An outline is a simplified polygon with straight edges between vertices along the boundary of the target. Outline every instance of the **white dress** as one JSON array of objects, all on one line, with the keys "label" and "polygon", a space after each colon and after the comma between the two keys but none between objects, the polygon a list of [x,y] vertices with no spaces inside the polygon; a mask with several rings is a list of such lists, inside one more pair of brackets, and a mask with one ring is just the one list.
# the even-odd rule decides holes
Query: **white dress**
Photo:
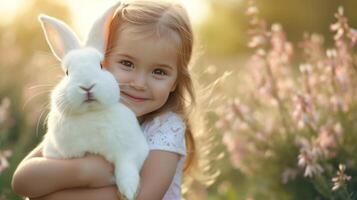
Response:
[{"label": "white dress", "polygon": [[180,116],[173,112],[168,112],[156,117],[152,121],[144,122],[141,126],[142,129],[149,145],[150,150],[160,150],[172,152],[176,153],[180,155],[180,159],[178,163],[174,177],[167,191],[164,196],[163,200],[181,200],[181,183],[184,165],[186,155],[185,134],[186,126],[184,122]]}]

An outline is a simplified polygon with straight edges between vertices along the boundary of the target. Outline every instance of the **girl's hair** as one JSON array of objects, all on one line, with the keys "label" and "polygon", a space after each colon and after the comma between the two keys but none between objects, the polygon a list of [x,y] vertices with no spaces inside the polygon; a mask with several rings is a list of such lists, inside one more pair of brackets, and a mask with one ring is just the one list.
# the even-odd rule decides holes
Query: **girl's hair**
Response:
[{"label": "girl's hair", "polygon": [[196,103],[192,80],[189,71],[188,67],[191,59],[193,47],[193,35],[190,21],[186,11],[181,4],[163,1],[153,0],[137,0],[122,3],[116,11],[108,26],[106,58],[110,54],[115,45],[121,30],[125,29],[129,29],[135,33],[140,33],[132,35],[155,34],[160,37],[166,36],[174,42],[177,42],[178,61],[177,62],[178,74],[176,82],[176,89],[170,93],[167,102],[159,109],[143,116],[142,120],[144,121],[152,119],[163,112],[172,111],[180,115],[184,120],[186,124],[186,131],[185,136],[188,155],[186,161],[184,171],[187,172],[196,159],[196,155],[194,138],[191,129],[189,117],[191,110]]}]

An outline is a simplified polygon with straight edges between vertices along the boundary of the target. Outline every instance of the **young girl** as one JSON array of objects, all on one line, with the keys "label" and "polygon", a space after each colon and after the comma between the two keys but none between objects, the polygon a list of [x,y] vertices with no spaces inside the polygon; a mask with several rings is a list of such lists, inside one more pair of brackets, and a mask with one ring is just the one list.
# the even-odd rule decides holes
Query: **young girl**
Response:
[{"label": "young girl", "polygon": [[[111,20],[107,37],[107,51],[102,65],[115,76],[120,84],[123,103],[135,112],[150,147],[150,152],[141,171],[141,183],[137,195],[137,200],[157,200],[161,199],[170,200],[176,200],[181,199],[181,181],[183,173],[191,165],[194,158],[195,147],[193,138],[188,121],[188,105],[195,102],[192,83],[188,68],[192,52],[193,40],[191,27],[186,11],[180,4],[158,1],[147,1],[137,0],[121,4]],[[114,167],[100,156],[88,155],[82,158],[63,160],[50,159],[42,157],[42,147],[40,143],[19,165],[13,177],[12,184],[13,189],[17,194],[35,199],[67,200],[118,199],[117,190],[112,180]]]}]

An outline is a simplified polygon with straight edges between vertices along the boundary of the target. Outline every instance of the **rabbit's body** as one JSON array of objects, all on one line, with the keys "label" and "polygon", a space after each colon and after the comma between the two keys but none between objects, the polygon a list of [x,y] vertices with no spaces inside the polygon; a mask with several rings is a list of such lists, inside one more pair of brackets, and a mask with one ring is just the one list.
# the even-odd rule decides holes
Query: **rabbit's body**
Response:
[{"label": "rabbit's body", "polygon": [[[59,111],[51,110],[48,117],[48,130],[45,136],[44,147],[43,153],[45,157],[54,158],[68,158],[81,157],[86,153],[93,153],[103,155],[109,161],[114,163],[120,157],[126,156],[133,160],[140,167],[146,156],[148,148],[137,148],[131,149],[135,145],[142,147],[147,145],[139,125],[135,123],[136,117],[126,106],[118,103],[104,110],[94,111],[78,115],[68,116],[63,117]],[[133,122],[131,123],[120,123],[122,122]]]},{"label": "rabbit's body", "polygon": [[87,153],[100,154],[115,165],[115,180],[120,192],[126,197],[131,200],[135,198],[135,194],[139,186],[140,178],[139,173],[149,151],[148,145],[133,111],[120,102],[120,89],[114,76],[101,65],[104,55],[104,29],[106,23],[118,5],[114,5],[104,15],[95,22],[89,34],[87,42],[82,46],[76,36],[66,24],[61,21],[51,17],[43,15],[39,17],[48,43],[55,56],[60,60],[66,75],[54,89],[51,94],[51,107],[48,117],[47,126],[48,130],[43,140],[43,156],[50,158],[74,158],[83,156]]},{"label": "rabbit's body", "polygon": [[147,156],[149,150],[145,139],[142,133],[139,125],[135,123],[136,119],[135,115],[124,105],[118,103],[104,110],[94,111],[78,115],[68,116],[63,116],[57,111],[51,109],[48,119],[48,131],[43,142],[43,156],[50,158],[69,158],[82,157],[86,153],[92,153],[101,155],[109,161],[113,163],[115,167],[115,173],[116,183],[120,191],[129,199],[133,199],[138,188],[140,180],[139,172]]}]

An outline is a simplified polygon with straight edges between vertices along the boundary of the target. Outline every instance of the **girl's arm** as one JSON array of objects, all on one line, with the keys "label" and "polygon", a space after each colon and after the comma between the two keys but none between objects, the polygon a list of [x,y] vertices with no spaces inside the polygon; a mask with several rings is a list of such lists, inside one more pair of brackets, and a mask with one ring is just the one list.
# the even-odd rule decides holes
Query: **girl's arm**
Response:
[{"label": "girl's arm", "polygon": [[180,156],[179,154],[166,151],[158,150],[151,150],[148,157],[144,163],[143,167],[141,171],[141,187],[138,193],[137,200],[157,200],[163,198],[171,183],[175,174],[178,162],[179,162]]},{"label": "girl's arm", "polygon": [[[145,162],[141,171],[141,183],[136,200],[157,200],[162,199],[170,185],[173,179],[180,156],[178,154],[165,151],[155,150],[151,150]],[[30,199],[33,200],[59,200],[63,199],[70,200],[95,200],[99,199],[118,200],[116,187],[104,187],[106,188],[94,189],[90,189],[86,188],[82,189],[69,189],[53,193],[44,197],[36,199]]]},{"label": "girl's arm", "polygon": [[34,198],[30,198],[30,200],[120,200],[118,196],[117,195],[117,190],[115,186],[110,186],[112,187],[94,188],[91,189],[87,188],[67,189],[68,190],[59,191],[42,197]]},{"label": "girl's arm", "polygon": [[72,159],[50,159],[42,157],[42,144],[38,145],[31,153],[24,158],[18,166],[12,178],[12,188],[14,192],[21,196],[34,197],[39,197],[50,193],[68,188],[85,187],[100,187],[112,185],[111,181],[113,168],[112,165],[107,162],[101,161],[105,159],[98,156],[88,156],[84,158]]}]

